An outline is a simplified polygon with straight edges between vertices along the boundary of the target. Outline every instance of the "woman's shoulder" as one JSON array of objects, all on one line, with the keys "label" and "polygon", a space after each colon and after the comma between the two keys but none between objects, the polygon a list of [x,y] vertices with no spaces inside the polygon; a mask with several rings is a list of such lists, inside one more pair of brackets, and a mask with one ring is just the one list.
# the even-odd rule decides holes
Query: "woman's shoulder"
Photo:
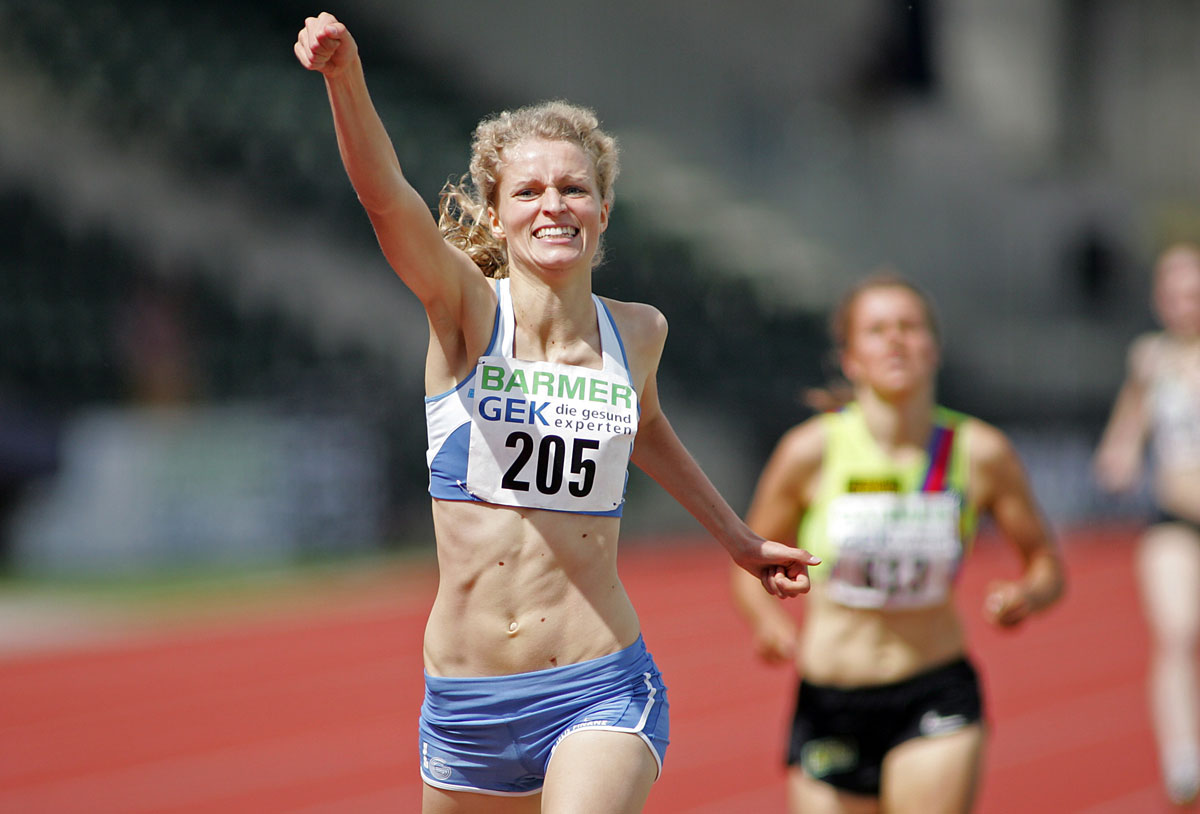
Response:
[{"label": "woman's shoulder", "polygon": [[1015,446],[1007,434],[997,426],[980,418],[960,413],[961,418],[956,428],[961,434],[968,459],[973,466],[989,470],[998,467],[1008,468],[1019,463],[1019,457]]},{"label": "woman's shoulder", "polygon": [[667,320],[659,309],[649,304],[617,300],[606,297],[600,297],[601,302],[607,307],[613,318],[624,342],[637,348],[661,346],[665,341],[668,329]]},{"label": "woman's shoulder", "polygon": [[776,445],[775,455],[803,467],[817,466],[824,458],[830,434],[830,423],[837,414],[821,412],[814,415],[788,429],[780,438]]},{"label": "woman's shoulder", "polygon": [[1129,347],[1127,362],[1129,375],[1137,381],[1148,381],[1160,367],[1165,359],[1169,357],[1171,350],[1171,341],[1167,334],[1161,331],[1143,333],[1132,341]]},{"label": "woman's shoulder", "polygon": [[660,310],[655,306],[641,302],[620,300],[601,295],[596,295],[616,317],[623,317],[633,319],[648,319],[661,320],[665,322],[665,318]]}]

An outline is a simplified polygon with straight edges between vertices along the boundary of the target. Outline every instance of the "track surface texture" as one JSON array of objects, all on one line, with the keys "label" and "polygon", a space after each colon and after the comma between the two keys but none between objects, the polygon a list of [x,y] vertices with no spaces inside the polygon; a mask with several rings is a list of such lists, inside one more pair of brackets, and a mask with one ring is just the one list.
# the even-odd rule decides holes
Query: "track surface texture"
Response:
[{"label": "track surface texture", "polygon": [[[411,559],[347,577],[312,580],[284,591],[279,601],[212,603],[192,614],[173,606],[168,622],[70,608],[40,629],[35,612],[9,621],[27,635],[7,631],[0,652],[0,812],[7,814],[127,814],[416,812],[420,801],[415,725],[422,694],[421,637],[435,582],[431,560]],[[985,534],[964,568],[958,597],[971,634],[971,653],[983,676],[991,732],[978,814],[1141,814],[1171,811],[1162,799],[1145,701],[1146,635],[1131,571],[1135,533],[1127,528],[1071,531],[1061,539],[1069,570],[1069,595],[1056,609],[1013,632],[994,630],[981,619],[981,598],[989,580],[1017,572],[1015,555]],[[621,556],[621,574],[642,618],[645,638],[669,686],[673,737],[662,777],[650,796],[646,814],[733,814],[784,811],[784,775],[780,757],[796,676],[755,662],[746,629],[729,604],[726,555],[704,538],[627,542]],[[790,605],[802,614],[803,598]]]}]

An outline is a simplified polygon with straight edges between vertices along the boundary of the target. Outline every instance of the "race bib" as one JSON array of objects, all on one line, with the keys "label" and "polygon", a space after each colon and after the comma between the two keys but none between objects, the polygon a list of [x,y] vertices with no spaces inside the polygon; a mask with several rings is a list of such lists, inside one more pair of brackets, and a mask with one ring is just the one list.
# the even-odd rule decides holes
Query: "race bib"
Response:
[{"label": "race bib", "polygon": [[475,372],[467,479],[467,491],[482,500],[503,505],[577,512],[611,512],[623,504],[629,459],[638,422],[637,393],[622,377],[605,371],[489,355],[480,360]]},{"label": "race bib", "polygon": [[842,604],[860,608],[918,608],[940,604],[947,599],[962,557],[960,534],[961,498],[954,492],[930,493],[862,493],[840,495],[831,502],[828,519],[828,537],[837,554],[828,583],[829,597]]}]

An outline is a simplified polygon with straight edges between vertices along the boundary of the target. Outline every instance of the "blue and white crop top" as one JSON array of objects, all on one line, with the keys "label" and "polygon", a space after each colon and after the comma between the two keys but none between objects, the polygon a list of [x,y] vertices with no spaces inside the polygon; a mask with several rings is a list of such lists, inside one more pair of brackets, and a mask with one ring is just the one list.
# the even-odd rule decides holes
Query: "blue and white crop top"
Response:
[{"label": "blue and white crop top", "polygon": [[639,409],[623,344],[610,311],[597,296],[592,295],[600,331],[603,367],[599,369],[514,358],[515,322],[508,278],[496,283],[498,302],[493,337],[472,374],[450,391],[425,398],[431,497],[444,500],[489,502],[500,505],[613,516],[621,516]]}]

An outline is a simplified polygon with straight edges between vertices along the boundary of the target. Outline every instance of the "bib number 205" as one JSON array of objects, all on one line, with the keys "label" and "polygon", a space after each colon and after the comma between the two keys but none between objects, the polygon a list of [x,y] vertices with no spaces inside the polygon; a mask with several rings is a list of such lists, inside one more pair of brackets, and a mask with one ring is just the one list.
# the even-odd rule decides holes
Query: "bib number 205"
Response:
[{"label": "bib number 205", "polygon": [[[567,464],[566,440],[556,435],[545,435],[536,446],[532,436],[525,432],[517,431],[511,433],[506,440],[506,447],[517,449],[516,456],[502,478],[502,486],[508,490],[528,492],[531,487],[530,481],[521,479],[525,467],[536,454],[534,485],[540,493],[550,495],[559,493],[564,483]],[[568,492],[575,497],[586,497],[591,491],[595,481],[596,461],[587,457],[587,452],[599,449],[599,441],[594,439],[574,438],[572,445],[569,470],[571,475],[580,477],[567,483]]]}]

